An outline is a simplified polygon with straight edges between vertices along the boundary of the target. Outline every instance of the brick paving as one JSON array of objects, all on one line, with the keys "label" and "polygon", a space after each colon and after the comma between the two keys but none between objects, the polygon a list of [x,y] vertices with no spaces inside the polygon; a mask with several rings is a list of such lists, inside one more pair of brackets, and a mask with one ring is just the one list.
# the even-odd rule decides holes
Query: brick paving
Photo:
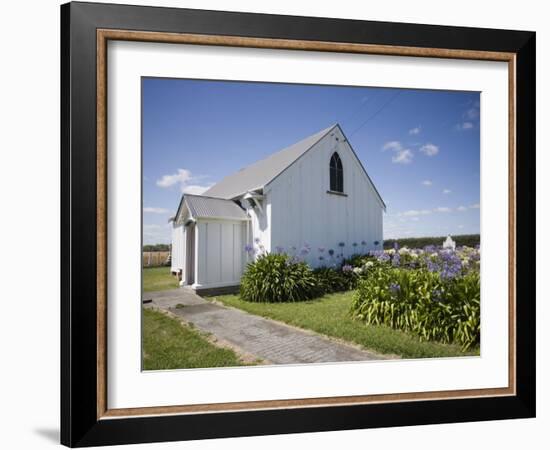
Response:
[{"label": "brick paving", "polygon": [[353,346],[335,341],[316,333],[291,327],[281,323],[207,301],[188,289],[181,288],[176,290],[153,293],[144,293],[143,300],[151,299],[153,305],[169,311],[203,331],[211,334],[229,344],[237,351],[253,355],[273,364],[293,364],[377,360],[383,357]]}]

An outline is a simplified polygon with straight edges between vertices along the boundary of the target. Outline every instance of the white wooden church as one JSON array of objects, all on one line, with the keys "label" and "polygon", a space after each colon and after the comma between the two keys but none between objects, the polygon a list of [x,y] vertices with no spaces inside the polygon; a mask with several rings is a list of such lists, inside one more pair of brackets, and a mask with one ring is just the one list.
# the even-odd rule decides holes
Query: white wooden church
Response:
[{"label": "white wooden church", "polygon": [[267,252],[282,251],[291,252],[306,245],[312,250],[304,257],[313,268],[325,263],[319,259],[319,247],[326,252],[331,249],[346,256],[362,251],[381,249],[383,241],[383,215],[385,204],[361,162],[349,143],[340,126],[336,124],[271,155],[224,178],[201,195],[183,194],[176,214],[172,221],[172,248],[171,271],[181,279],[181,284],[189,286],[198,292],[238,286],[247,263],[256,257],[251,249],[260,247]]}]

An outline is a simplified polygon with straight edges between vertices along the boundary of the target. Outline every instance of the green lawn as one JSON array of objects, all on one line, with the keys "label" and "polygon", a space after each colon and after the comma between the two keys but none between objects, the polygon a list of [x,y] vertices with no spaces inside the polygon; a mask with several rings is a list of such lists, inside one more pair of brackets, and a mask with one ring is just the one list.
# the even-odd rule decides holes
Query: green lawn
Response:
[{"label": "green lawn", "polygon": [[143,354],[143,370],[159,370],[189,368],[227,367],[245,365],[232,350],[218,347],[208,341],[204,335],[177,320],[157,311],[149,309],[143,309],[143,325],[142,332]]},{"label": "green lawn", "polygon": [[154,267],[152,268],[143,268],[143,288],[144,292],[168,290],[178,288],[178,281],[170,272],[170,267]]},{"label": "green lawn", "polygon": [[253,314],[281,321],[285,323],[358,344],[367,349],[383,354],[391,354],[400,356],[404,358],[418,358],[472,355],[479,355],[479,349],[468,352],[462,352],[460,346],[421,341],[417,337],[401,331],[382,326],[368,326],[358,320],[352,320],[349,314],[353,292],[349,291],[325,296],[319,299],[309,301],[292,303],[255,303],[247,302],[234,295],[217,296],[211,298],[226,305],[238,308]]}]

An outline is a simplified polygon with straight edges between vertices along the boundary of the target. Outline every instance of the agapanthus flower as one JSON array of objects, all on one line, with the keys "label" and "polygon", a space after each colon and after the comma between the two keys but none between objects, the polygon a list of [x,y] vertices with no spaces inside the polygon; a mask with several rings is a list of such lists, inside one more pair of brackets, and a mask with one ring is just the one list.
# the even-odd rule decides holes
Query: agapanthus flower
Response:
[{"label": "agapanthus flower", "polygon": [[345,243],[344,242],[340,242],[338,245],[340,246],[338,247],[344,247],[345,245]]},{"label": "agapanthus flower", "polygon": [[443,301],[442,300],[442,291],[439,289],[434,289],[431,293],[431,297],[432,301],[439,302]]},{"label": "agapanthus flower", "polygon": [[333,249],[329,249],[328,252],[330,256],[333,256],[335,252]]},{"label": "agapanthus flower", "polygon": [[277,253],[279,253],[279,254],[284,252],[284,247],[280,246],[276,246],[276,248],[275,248]]},{"label": "agapanthus flower", "polygon": [[400,256],[398,252],[396,252],[393,256],[392,261],[392,265],[395,267],[399,267],[400,265]]},{"label": "agapanthus flower", "polygon": [[392,294],[397,295],[401,290],[401,288],[399,284],[395,283],[391,283],[389,286],[389,289]]},{"label": "agapanthus flower", "polygon": [[252,254],[254,251],[254,247],[250,244],[246,244],[244,248],[245,252],[249,253],[247,254]]},{"label": "agapanthus flower", "polygon": [[260,243],[260,240],[257,236],[254,240],[255,243],[258,244]]},{"label": "agapanthus flower", "polygon": [[353,267],[351,265],[347,264],[344,264],[346,265],[342,266],[342,271],[345,272],[349,272],[353,271]]},{"label": "agapanthus flower", "polygon": [[325,247],[319,247],[318,250],[321,254],[322,253],[325,251]]}]

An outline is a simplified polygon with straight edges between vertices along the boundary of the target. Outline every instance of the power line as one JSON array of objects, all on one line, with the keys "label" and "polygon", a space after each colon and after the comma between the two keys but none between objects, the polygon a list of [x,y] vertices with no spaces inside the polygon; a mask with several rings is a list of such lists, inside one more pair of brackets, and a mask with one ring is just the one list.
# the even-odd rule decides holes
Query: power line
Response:
[{"label": "power line", "polygon": [[371,115],[357,128],[349,135],[349,137],[353,136],[356,132],[360,130],[363,126],[371,120],[373,119],[379,114],[388,106],[400,95],[401,91],[399,89],[394,95],[377,110]]},{"label": "power line", "polygon": [[379,92],[375,91],[367,97],[365,98],[361,101],[361,105],[357,108],[350,114],[348,116],[341,120],[341,122],[344,122],[351,121],[351,119],[355,118],[356,115],[372,100],[372,98],[376,97]]}]

